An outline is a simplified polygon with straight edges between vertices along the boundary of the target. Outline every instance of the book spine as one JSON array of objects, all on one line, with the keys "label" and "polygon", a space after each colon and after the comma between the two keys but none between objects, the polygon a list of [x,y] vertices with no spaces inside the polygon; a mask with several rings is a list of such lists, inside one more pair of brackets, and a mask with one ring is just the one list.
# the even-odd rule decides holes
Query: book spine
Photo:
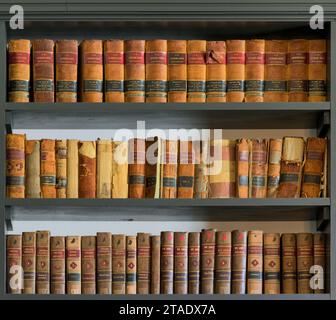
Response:
[{"label": "book spine", "polygon": [[7,270],[6,268],[7,289],[7,293],[12,294],[21,294],[24,285],[23,280],[23,274],[20,273],[20,269],[22,265],[22,235],[6,235],[6,262]]},{"label": "book spine", "polygon": [[247,259],[247,294],[263,294],[263,232],[258,230],[248,231],[248,236]]},{"label": "book spine", "polygon": [[78,198],[78,169],[79,165],[78,146],[78,140],[67,140],[67,183],[66,194],[67,198]]},{"label": "book spine", "polygon": [[264,294],[280,294],[280,235],[276,233],[265,233],[264,236]]},{"label": "book spine", "polygon": [[157,168],[159,164],[158,157],[158,144],[159,142],[157,137],[153,138],[146,139],[146,166],[145,171],[146,171],[145,175],[146,179],[146,190],[145,194],[146,198],[153,198],[155,197],[157,182]]},{"label": "book spine", "polygon": [[112,141],[108,140],[98,140],[97,143],[97,198],[111,198],[112,194]]},{"label": "book spine", "polygon": [[195,140],[194,143],[198,143],[198,147],[195,153],[195,171],[194,186],[195,184],[194,197],[197,198],[208,198],[209,194],[209,188],[210,190],[209,183],[208,167],[209,157],[209,145],[208,141],[205,140],[197,142]]},{"label": "book spine", "polygon": [[193,146],[193,141],[179,141],[179,161],[178,166],[177,185],[178,189],[177,194],[178,192],[178,198],[193,198],[194,192],[194,185],[195,163],[195,152]]},{"label": "book spine", "polygon": [[285,294],[293,294],[297,293],[297,281],[296,258],[296,234],[285,233],[287,234],[282,234],[281,238],[282,258],[282,290],[281,292]]},{"label": "book spine", "polygon": [[203,294],[213,294],[214,290],[214,276],[215,258],[216,230],[208,229],[210,230],[203,230],[201,234],[201,259],[200,282],[201,286],[200,293]]},{"label": "book spine", "polygon": [[81,236],[67,236],[66,239],[66,278],[67,294],[81,294]]},{"label": "book spine", "polygon": [[80,141],[78,145],[79,163],[79,171],[78,180],[79,184],[78,191],[79,198],[96,198],[96,141]]},{"label": "book spine", "polygon": [[22,232],[22,264],[24,275],[24,282],[23,293],[28,294],[35,294],[36,276],[36,232]]},{"label": "book spine", "polygon": [[98,232],[97,235],[97,294],[112,294],[112,240],[111,233],[107,232]]},{"label": "book spine", "polygon": [[77,40],[57,40],[56,43],[56,51],[55,55],[56,65],[56,102],[77,102],[77,87],[78,65],[78,44]]},{"label": "book spine", "polygon": [[137,290],[137,284],[136,280],[137,272],[137,240],[136,236],[127,236],[126,241],[126,294],[136,294]]},{"label": "book spine", "polygon": [[170,231],[161,232],[161,294],[173,294],[173,289],[174,267],[174,233]]},{"label": "book spine", "polygon": [[221,231],[216,231],[216,241],[215,264],[215,283],[214,294],[230,294],[231,290],[231,232]]},{"label": "book spine", "polygon": [[105,87],[104,91],[105,95],[105,102],[112,102],[119,103],[124,102],[124,40],[112,39],[114,40],[106,40],[104,43],[104,61]]},{"label": "book spine", "polygon": [[163,158],[162,163],[161,194],[161,198],[176,198],[177,194],[177,178],[178,146],[178,142],[171,140],[162,140],[162,156]]},{"label": "book spine", "polygon": [[128,181],[128,142],[119,142],[113,141],[112,144],[112,198],[128,198],[128,188],[129,190]]},{"label": "book spine", "polygon": [[298,294],[306,294],[313,293],[313,290],[310,285],[310,282],[312,275],[310,272],[310,268],[312,267],[314,262],[313,249],[313,235],[310,233],[297,233],[297,260]]},{"label": "book spine", "polygon": [[325,293],[325,285],[326,263],[326,235],[322,233],[315,233],[313,236],[313,250],[314,254],[313,265],[318,268],[321,268],[321,270],[317,270],[322,272],[321,278],[319,278],[317,283],[315,282],[316,287],[314,289],[314,293]]},{"label": "book spine", "polygon": [[185,103],[187,99],[187,40],[167,40],[167,47],[168,55],[167,59],[168,67],[167,65],[168,71],[167,75],[168,85],[168,102]]},{"label": "book spine", "polygon": [[235,229],[232,233],[232,262],[231,266],[232,270],[231,271],[232,275],[231,286],[231,294],[246,294],[246,275],[247,253],[247,232],[245,231],[242,232]]},{"label": "book spine", "polygon": [[151,261],[150,252],[150,234],[146,233],[138,233],[137,236],[137,294],[150,294],[150,259]]},{"label": "book spine", "polygon": [[112,294],[125,294],[126,292],[126,235],[112,235]]},{"label": "book spine", "polygon": [[26,166],[25,185],[25,198],[41,198],[40,173],[40,141],[36,140],[27,140],[25,147],[25,162]]},{"label": "book spine", "polygon": [[55,144],[56,154],[56,190],[57,198],[66,198],[67,180],[67,140],[56,140],[56,146]]},{"label": "book spine", "polygon": [[29,96],[30,82],[30,54],[31,44],[30,40],[21,39],[19,40],[10,40],[8,43],[8,98],[9,102],[29,102],[30,98]]},{"label": "book spine", "polygon": [[187,232],[175,232],[174,235],[174,294],[188,294],[188,236]]},{"label": "book spine", "polygon": [[246,139],[240,139],[236,145],[237,172],[236,191],[236,196],[240,198],[249,198],[249,181],[250,151],[251,147],[250,145],[250,141]]},{"label": "book spine", "polygon": [[49,294],[50,292],[50,231],[37,231],[36,234],[36,294]]},{"label": "book spine", "polygon": [[153,294],[160,294],[160,257],[161,243],[160,236],[151,236],[151,284],[151,288],[150,293]]},{"label": "book spine", "polygon": [[251,198],[265,198],[267,194],[267,183],[268,161],[268,151],[269,149],[268,140],[264,139],[261,140],[253,139],[252,142],[251,168],[251,177],[250,181],[251,189]]},{"label": "book spine", "polygon": [[81,294],[95,294],[96,292],[96,236],[82,236],[81,239]]},{"label": "book spine", "polygon": [[65,294],[65,254],[65,237],[59,236],[55,237],[51,237],[50,240],[50,294]]},{"label": "book spine", "polygon": [[188,293],[191,294],[199,294],[200,280],[200,233],[198,232],[189,232],[188,237]]},{"label": "book spine", "polygon": [[269,146],[269,153],[267,181],[267,197],[271,198],[275,198],[278,190],[280,179],[280,168],[282,149],[282,139],[270,139]]},{"label": "book spine", "polygon": [[40,177],[41,179],[41,190],[43,198],[56,198],[56,163],[55,140],[47,139],[43,139],[41,142],[41,163],[40,167],[41,171]]}]

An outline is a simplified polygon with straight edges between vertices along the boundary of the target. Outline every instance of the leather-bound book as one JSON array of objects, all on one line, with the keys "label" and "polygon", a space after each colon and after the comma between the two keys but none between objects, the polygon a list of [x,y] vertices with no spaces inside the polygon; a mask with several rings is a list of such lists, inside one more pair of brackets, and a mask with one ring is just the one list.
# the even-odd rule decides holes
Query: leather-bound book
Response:
[{"label": "leather-bound book", "polygon": [[112,237],[110,232],[98,232],[97,235],[97,275],[96,279],[97,291],[98,294],[112,294]]},{"label": "leather-bound book", "polygon": [[105,88],[104,90],[105,102],[113,102],[117,103],[124,102],[124,40],[112,39],[114,40],[106,40],[104,43],[104,70]]},{"label": "leather-bound book", "polygon": [[78,40],[57,40],[56,43],[56,51],[55,55],[56,65],[56,102],[77,102],[77,89],[78,67]]},{"label": "leather-bound book", "polygon": [[297,289],[296,256],[296,235],[292,233],[284,233],[281,237],[281,268],[282,274],[281,281],[282,285],[281,292],[285,294],[293,294],[297,293]]},{"label": "leather-bound book", "polygon": [[206,63],[205,59],[206,49],[206,40],[187,40],[187,59],[188,63],[187,68],[187,102],[206,102]]},{"label": "leather-bound book", "polygon": [[216,294],[230,294],[231,290],[231,232],[221,231],[217,231],[216,236],[215,264],[215,282],[214,287],[215,285],[214,292]]},{"label": "leather-bound book", "polygon": [[126,239],[126,289],[125,293],[128,294],[136,294],[137,290],[137,278],[136,280],[137,272],[137,240],[136,236],[127,236]]},{"label": "leather-bound book", "polygon": [[208,168],[209,154],[209,141],[205,140],[200,141],[195,141],[193,142],[200,145],[196,148],[195,157],[195,167],[194,190],[194,198],[208,198],[209,194],[209,187],[210,189],[209,182]]},{"label": "leather-bound book", "polygon": [[112,198],[128,198],[128,188],[129,190],[128,183],[128,142],[113,141],[112,144]]},{"label": "leather-bound book", "polygon": [[167,74],[168,86],[168,102],[185,103],[187,99],[187,40],[167,40],[167,56],[168,70]]},{"label": "leather-bound book", "polygon": [[188,292],[188,232],[174,232],[174,294],[187,294]]},{"label": "leather-bound book", "polygon": [[185,141],[179,140],[179,156],[178,171],[177,180],[178,194],[178,198],[193,198],[194,192],[194,185],[195,163],[195,153],[193,145],[193,141]]},{"label": "leather-bound book", "polygon": [[125,102],[145,102],[145,40],[126,40],[125,43]]},{"label": "leather-bound book", "polygon": [[112,140],[102,140],[98,139],[97,142],[97,198],[111,198],[112,194]]},{"label": "leather-bound book", "polygon": [[246,46],[245,40],[226,40],[227,52],[227,73],[226,77],[227,81],[227,102],[243,102],[245,94],[244,95],[245,83],[245,44]]},{"label": "leather-bound book", "polygon": [[66,192],[67,198],[78,198],[78,184],[79,178],[78,171],[79,165],[78,144],[79,140],[67,140],[67,187]]},{"label": "leather-bound book", "polygon": [[321,280],[320,278],[318,283],[314,283],[315,285],[319,284],[318,285],[315,289],[314,287],[314,293],[324,293],[325,291],[326,276],[325,278],[326,270],[326,235],[322,233],[316,233],[314,234],[313,235],[313,253],[314,257],[313,261],[313,265],[319,267],[317,268],[322,268],[322,278]]},{"label": "leather-bound book", "polygon": [[302,39],[288,40],[287,69],[288,78],[287,82],[288,92],[288,102],[304,102],[308,100],[308,90],[307,86],[308,74],[307,60],[308,52],[308,40]]},{"label": "leather-bound book", "polygon": [[299,137],[284,137],[283,142],[281,161],[280,176],[280,181],[277,194],[277,198],[296,198],[300,196],[301,186],[302,167],[303,163],[305,146],[305,142],[303,138]]},{"label": "leather-bound book", "polygon": [[237,141],[236,148],[237,171],[236,190],[236,196],[239,198],[249,198],[249,173],[250,167],[251,145],[251,141],[247,139],[241,139]]},{"label": "leather-bound book", "polygon": [[61,236],[50,237],[50,294],[65,294],[66,290],[65,289],[65,276],[66,278],[65,271],[66,273],[65,266],[65,237]]},{"label": "leather-bound book", "polygon": [[25,147],[25,165],[26,169],[25,180],[25,198],[41,198],[40,173],[40,140],[26,140]]},{"label": "leather-bound book", "polygon": [[277,233],[265,233],[264,236],[264,294],[279,294],[280,292],[280,235]]},{"label": "leather-bound book", "polygon": [[318,138],[312,137],[307,139],[306,149],[305,160],[302,177],[301,197],[307,198],[318,197],[321,195],[322,188],[321,187],[324,176],[324,172],[325,156],[327,144],[327,140],[323,138]]},{"label": "leather-bound book", "polygon": [[24,282],[23,293],[28,294],[35,294],[36,278],[36,232],[22,232],[22,264],[24,275],[23,273]]},{"label": "leather-bound book", "polygon": [[188,294],[199,294],[200,284],[200,232],[189,232],[188,237]]},{"label": "leather-bound book", "polygon": [[112,294],[126,294],[126,236],[121,234],[113,234],[112,237]]},{"label": "leather-bound book", "polygon": [[41,190],[43,198],[56,198],[57,193],[56,192],[56,145],[55,140],[49,139],[42,139],[41,142],[41,163],[40,167],[41,171],[40,175],[41,181]]},{"label": "leather-bound book", "polygon": [[173,289],[174,267],[174,233],[170,231],[162,231],[161,234],[161,263],[160,261],[161,267],[161,294],[173,294]]},{"label": "leather-bound book", "polygon": [[7,293],[12,294],[21,294],[24,284],[23,280],[23,276],[20,272],[19,268],[22,267],[22,235],[6,235],[6,269],[7,289]]},{"label": "leather-bound book", "polygon": [[66,288],[67,294],[81,294],[81,236],[67,236],[66,239]]},{"label": "leather-bound book", "polygon": [[151,288],[150,293],[153,294],[160,294],[160,261],[161,241],[160,236],[156,235],[155,236],[151,236],[150,241],[151,239],[151,278],[150,282],[151,284]]},{"label": "leather-bound book", "polygon": [[151,273],[150,267],[151,267],[150,263],[151,259],[150,254],[150,233],[138,233],[137,236],[137,294],[150,294],[150,271]]},{"label": "leather-bound book", "polygon": [[54,102],[54,41],[47,39],[38,39],[32,41],[33,63],[33,82],[34,102]]},{"label": "leather-bound book", "polygon": [[102,40],[83,40],[80,46],[81,54],[81,102],[103,102],[103,44]]},{"label": "leather-bound book", "polygon": [[67,180],[67,140],[56,140],[55,146],[56,154],[56,192],[57,198],[66,198]]},{"label": "leather-bound book", "polygon": [[160,194],[159,192],[160,184],[160,149],[161,141],[156,137],[152,137],[147,139],[146,140],[146,166],[145,170],[146,184],[146,198],[158,198]]},{"label": "leather-bound book", "polygon": [[271,198],[275,198],[278,190],[280,179],[280,169],[282,149],[282,139],[270,139],[269,144],[269,156],[268,163],[267,186],[267,197]]},{"label": "leather-bound book", "polygon": [[81,294],[95,294],[96,292],[96,236],[82,236],[81,239]]},{"label": "leather-bound book", "polygon": [[322,39],[316,39],[312,40],[308,40],[308,102],[315,102],[326,101],[326,96],[327,92],[326,88],[327,72],[327,44],[326,40]]},{"label": "leather-bound book", "polygon": [[263,231],[253,230],[248,232],[248,236],[247,259],[247,294],[263,294]]},{"label": "leather-bound book", "polygon": [[288,40],[265,40],[265,67],[264,102],[288,102],[287,83],[287,59]]},{"label": "leather-bound book", "polygon": [[313,293],[313,290],[310,285],[310,281],[313,274],[310,273],[310,270],[313,265],[314,261],[313,244],[313,235],[310,233],[299,233],[295,236],[297,236],[297,272],[298,294],[304,294]]},{"label": "leather-bound book", "polygon": [[231,294],[246,294],[246,278],[247,256],[247,232],[245,231],[234,230],[232,233],[232,251],[231,274]]},{"label": "leather-bound book", "polygon": [[30,40],[22,39],[16,40],[10,40],[8,43],[8,102],[29,102],[30,76],[30,54],[31,44]]},{"label": "leather-bound book", "polygon": [[36,234],[36,294],[49,294],[50,292],[50,231],[37,231]]},{"label": "leather-bound book", "polygon": [[78,190],[79,198],[96,198],[96,141],[80,141],[78,145],[79,163],[79,186]]},{"label": "leather-bound book", "polygon": [[207,66],[206,77],[206,102],[226,102],[226,45],[225,41],[207,41],[206,50],[206,62]]},{"label": "leather-bound book", "polygon": [[215,256],[216,232],[216,230],[210,229],[202,230],[201,237],[201,256],[200,279],[200,293],[205,294],[214,294],[214,278]]},{"label": "leather-bound book", "polygon": [[25,134],[7,134],[6,139],[6,196],[9,198],[25,198]]}]

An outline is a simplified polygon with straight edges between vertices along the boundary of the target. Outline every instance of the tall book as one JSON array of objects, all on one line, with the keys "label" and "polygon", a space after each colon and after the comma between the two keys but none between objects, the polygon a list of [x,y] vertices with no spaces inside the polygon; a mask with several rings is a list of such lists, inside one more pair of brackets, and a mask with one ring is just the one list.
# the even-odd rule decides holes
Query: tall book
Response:
[{"label": "tall book", "polygon": [[280,294],[280,235],[277,233],[265,233],[264,236],[264,294]]},{"label": "tall book", "polygon": [[170,231],[162,231],[161,234],[161,294],[174,294],[173,288],[174,268],[174,233]]},{"label": "tall book", "polygon": [[65,237],[61,236],[50,237],[50,294],[65,294],[66,290],[65,291],[66,282],[65,284],[66,277],[65,270],[66,272],[65,263]]},{"label": "tall book", "polygon": [[66,198],[67,180],[67,140],[56,140],[55,146],[56,156],[56,192],[57,198]]},{"label": "tall book", "polygon": [[146,198],[158,198],[160,194],[160,157],[161,141],[156,137],[151,137],[146,139],[146,166],[145,170],[146,184],[146,190],[145,192]]},{"label": "tall book", "polygon": [[77,140],[71,139],[73,140],[67,140],[67,185],[66,192],[67,198],[78,198],[78,189],[79,191],[78,185],[79,177],[78,170],[79,164],[78,145],[79,141]]},{"label": "tall book", "polygon": [[298,294],[306,294],[313,293],[313,290],[310,284],[310,282],[312,275],[310,272],[311,267],[312,267],[314,262],[313,247],[313,235],[310,233],[299,233],[296,235],[297,239],[297,272]]},{"label": "tall book", "polygon": [[78,182],[78,194],[79,198],[96,198],[96,141],[80,141],[78,144],[78,159],[79,163]]},{"label": "tall book", "polygon": [[200,279],[200,293],[205,294],[213,294],[214,290],[214,278],[215,256],[216,234],[216,230],[209,229],[207,230],[202,230],[201,237],[201,256]]},{"label": "tall book", "polygon": [[234,230],[232,233],[232,246],[231,279],[231,294],[246,294],[246,278],[247,256],[247,232],[245,231]]},{"label": "tall book", "polygon": [[214,294],[230,294],[231,290],[231,232],[221,231],[217,231],[216,234],[215,262],[215,273]]},{"label": "tall book", "polygon": [[296,260],[296,235],[292,233],[284,233],[281,237],[281,264],[282,262],[281,269],[282,274],[281,281],[282,285],[281,292],[285,294],[293,294],[297,293],[297,270],[296,265],[297,267]]},{"label": "tall book", "polygon": [[188,236],[187,232],[174,232],[174,294],[188,294]]},{"label": "tall book", "polygon": [[137,278],[136,280],[137,272],[137,240],[136,236],[127,236],[126,239],[126,290],[125,294],[136,294],[137,290]]},{"label": "tall book", "polygon": [[194,198],[208,198],[209,194],[209,177],[208,173],[209,151],[209,141],[205,140],[200,141],[194,141],[195,145],[199,144],[196,149],[195,156],[195,167],[194,190]]},{"label": "tall book", "polygon": [[96,236],[82,236],[81,239],[81,294],[95,294],[96,292]]},{"label": "tall book", "polygon": [[111,233],[107,232],[98,232],[97,235],[97,275],[96,279],[97,291],[98,294],[112,294],[112,238]]},{"label": "tall book", "polygon": [[263,294],[263,231],[253,230],[248,232],[247,260],[247,294]]},{"label": "tall book", "polygon": [[81,294],[81,236],[67,236],[66,239],[66,288],[67,294]]},{"label": "tall book", "polygon": [[150,233],[138,233],[137,236],[137,294],[150,294],[150,259],[151,261],[150,252]]},{"label": "tall book", "polygon": [[155,236],[151,236],[150,241],[151,239],[151,281],[150,279],[151,288],[150,293],[153,294],[160,294],[160,259],[161,243],[160,236],[156,235]]},{"label": "tall book", "polygon": [[24,275],[23,273],[24,282],[23,293],[28,294],[35,294],[36,278],[36,232],[22,232],[22,264]]},{"label": "tall book", "polygon": [[114,39],[112,40],[106,40],[104,43],[104,86],[105,84],[104,92],[105,102],[115,102],[117,103],[124,102],[124,40]]},{"label": "tall book", "polygon": [[325,291],[326,276],[325,278],[326,270],[326,235],[322,233],[316,233],[314,234],[313,235],[313,253],[314,257],[313,261],[313,265],[317,267],[318,269],[314,272],[321,272],[322,274],[314,284],[316,286],[314,289],[314,293],[324,293]]},{"label": "tall book", "polygon": [[271,198],[275,198],[278,190],[280,179],[281,158],[282,150],[282,139],[270,139],[269,142],[269,157],[268,162],[267,185],[267,197]]},{"label": "tall book", "polygon": [[112,294],[126,294],[126,236],[121,234],[113,234],[112,237]]},{"label": "tall book", "polygon": [[40,140],[26,140],[25,149],[25,163],[26,167],[25,182],[25,198],[41,198],[40,173]]},{"label": "tall book", "polygon": [[37,231],[36,234],[36,294],[49,294],[50,292],[50,231]]},{"label": "tall book", "polygon": [[22,235],[6,235],[6,271],[7,289],[7,293],[12,294],[21,294],[24,284],[24,275],[21,271],[22,263]]},{"label": "tall book", "polygon": [[250,140],[246,139],[241,139],[237,141],[236,146],[237,173],[236,186],[236,196],[239,198],[249,198],[249,178],[250,164],[251,148],[251,144]]},{"label": "tall book", "polygon": [[111,198],[112,194],[112,140],[102,140],[98,139],[97,144],[97,198]]},{"label": "tall book", "polygon": [[194,185],[195,163],[195,153],[193,145],[193,141],[185,141],[179,140],[179,160],[178,164],[177,185],[178,190],[177,193],[178,198],[193,198],[194,192]]},{"label": "tall book", "polygon": [[112,198],[128,198],[128,142],[113,141],[112,144]]},{"label": "tall book", "polygon": [[200,232],[189,232],[188,235],[188,294],[198,294],[200,286]]},{"label": "tall book", "polygon": [[30,54],[31,44],[30,40],[22,39],[15,40],[10,40],[8,43],[8,102],[29,102],[30,98],[29,96],[30,82]]},{"label": "tall book", "polygon": [[40,175],[41,181],[41,192],[43,198],[56,198],[57,195],[56,190],[56,145],[55,140],[49,139],[42,139],[41,142],[41,163],[40,167],[41,171]]},{"label": "tall book", "polygon": [[168,102],[184,103],[187,99],[187,40],[167,40],[167,59],[168,67],[167,65],[168,95]]}]

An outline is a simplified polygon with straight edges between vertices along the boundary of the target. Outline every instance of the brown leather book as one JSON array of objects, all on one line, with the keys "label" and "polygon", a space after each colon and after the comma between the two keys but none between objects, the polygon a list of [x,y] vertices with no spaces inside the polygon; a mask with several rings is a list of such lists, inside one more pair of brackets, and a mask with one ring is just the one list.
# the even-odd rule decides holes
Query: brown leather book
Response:
[{"label": "brown leather book", "polygon": [[112,237],[110,232],[98,232],[97,235],[97,277],[96,281],[97,287],[97,294],[112,294]]},{"label": "brown leather book", "polygon": [[50,292],[50,231],[37,231],[36,234],[36,294],[49,294]]},{"label": "brown leather book", "polygon": [[78,198],[78,184],[79,178],[78,171],[79,165],[78,144],[79,140],[67,140],[67,186],[66,190],[67,198]]},{"label": "brown leather book", "polygon": [[25,165],[26,169],[25,180],[25,198],[41,198],[40,173],[40,140],[26,140],[25,147]]},{"label": "brown leather book", "polygon": [[47,39],[38,39],[32,41],[33,63],[33,82],[34,102],[54,102],[54,41]]},{"label": "brown leather book", "polygon": [[264,102],[288,102],[287,83],[287,59],[288,40],[265,40],[265,69]]},{"label": "brown leather book", "polygon": [[150,138],[146,139],[146,166],[145,171],[146,171],[145,175],[146,179],[146,198],[155,198],[156,192],[157,182],[158,184],[157,177],[157,171],[159,163],[158,154],[158,150],[160,141],[159,141],[157,137],[152,137],[154,138]]},{"label": "brown leather book", "polygon": [[174,232],[174,294],[187,294],[188,292],[188,232]]},{"label": "brown leather book", "polygon": [[65,271],[66,273],[65,266],[65,237],[62,236],[50,237],[50,294],[65,294],[66,290],[65,289]]},{"label": "brown leather book", "polygon": [[114,40],[106,40],[104,43],[104,65],[105,87],[104,93],[105,97],[105,102],[115,102],[117,103],[124,102],[124,40],[112,39]]},{"label": "brown leather book", "polygon": [[313,290],[310,285],[310,282],[312,275],[310,272],[310,268],[312,267],[314,262],[313,245],[313,235],[310,233],[297,233],[297,260],[298,294],[304,294],[313,293]]},{"label": "brown leather book", "polygon": [[24,284],[23,279],[23,275],[19,272],[22,265],[22,235],[6,235],[6,269],[7,289],[7,293],[12,294],[21,294]]},{"label": "brown leather book", "polygon": [[188,102],[206,102],[206,63],[205,59],[206,49],[206,40],[187,40],[187,58],[188,62],[187,69],[187,92],[188,90],[187,99]]},{"label": "brown leather book", "polygon": [[151,253],[150,249],[150,233],[138,233],[137,236],[137,294],[150,294],[150,265],[151,258],[150,253]]},{"label": "brown leather book", "polygon": [[112,198],[128,198],[128,188],[129,190],[128,181],[128,142],[113,141],[112,144]]},{"label": "brown leather book", "polygon": [[8,43],[8,102],[29,102],[30,96],[29,97],[30,81],[30,52],[31,44],[30,40],[22,39],[16,40],[10,40]]},{"label": "brown leather book", "polygon": [[36,232],[22,232],[22,264],[24,275],[23,273],[24,282],[23,293],[28,294],[35,294],[36,276]]},{"label": "brown leather book", "polygon": [[270,139],[269,144],[269,156],[268,163],[267,186],[267,197],[271,198],[275,198],[278,190],[280,179],[280,175],[282,147],[282,139]]},{"label": "brown leather book", "polygon": [[121,234],[113,234],[112,237],[112,294],[126,294],[126,236]]},{"label": "brown leather book", "polygon": [[102,140],[98,139],[97,142],[97,198],[111,198],[112,194],[112,155],[113,157],[112,150],[112,140]]},{"label": "brown leather book", "polygon": [[256,230],[248,231],[248,236],[247,259],[247,294],[263,294],[263,231]]},{"label": "brown leather book", "polygon": [[55,151],[56,149],[56,190],[57,198],[66,198],[67,178],[67,140],[56,140]]},{"label": "brown leather book", "polygon": [[41,142],[41,163],[40,167],[41,171],[40,178],[41,176],[41,190],[43,198],[56,198],[56,153],[55,140],[49,139],[42,139]]},{"label": "brown leather book", "polygon": [[79,198],[96,198],[96,141],[81,141],[78,143],[79,165],[79,179],[78,177],[79,185],[78,192]]},{"label": "brown leather book", "polygon": [[137,290],[137,278],[136,280],[137,272],[137,237],[135,236],[127,236],[126,239],[126,294],[136,294]]},{"label": "brown leather book", "polygon": [[96,236],[82,236],[81,239],[81,294],[95,294],[96,292]]},{"label": "brown leather book", "polygon": [[200,294],[214,294],[214,278],[215,256],[216,232],[216,230],[212,229],[208,229],[206,230],[202,230],[201,237],[201,256],[200,279]]},{"label": "brown leather book", "polygon": [[317,233],[313,234],[313,255],[314,253],[313,265],[322,268],[322,273],[321,277],[317,283],[315,281],[316,288],[314,288],[314,293],[325,293],[325,287],[326,279],[325,281],[326,267],[326,235],[322,233]]},{"label": "brown leather book", "polygon": [[194,141],[194,144],[196,144],[195,159],[195,166],[194,189],[194,198],[208,198],[209,194],[209,187],[210,189],[209,182],[208,168],[209,154],[209,141],[204,140],[202,141]]},{"label": "brown leather book", "polygon": [[151,282],[151,288],[150,293],[153,294],[160,294],[160,261],[161,241],[160,236],[156,235],[151,237],[151,279],[150,284]]},{"label": "brown leather book", "polygon": [[161,294],[173,294],[173,289],[174,267],[174,233],[170,231],[162,231],[161,234],[161,290]]},{"label": "brown leather book", "polygon": [[249,173],[250,167],[251,145],[251,141],[247,139],[241,139],[237,141],[236,148],[237,171],[236,188],[236,196],[239,198],[249,198]]},{"label": "brown leather book", "polygon": [[168,85],[168,102],[182,103],[186,102],[187,96],[187,40],[167,40],[167,55],[168,71],[167,75]]},{"label": "brown leather book", "polygon": [[231,290],[231,232],[223,231],[217,231],[216,236],[216,241],[215,264],[215,283],[214,294],[230,294]]},{"label": "brown leather book", "polygon": [[247,232],[245,231],[234,230],[232,233],[232,251],[231,274],[231,294],[246,294],[246,278],[247,256]]},{"label": "brown leather book", "polygon": [[178,194],[178,198],[193,198],[194,192],[194,185],[195,163],[195,153],[193,145],[193,141],[179,141],[179,156],[178,171],[177,180]]},{"label": "brown leather book", "polygon": [[81,54],[81,102],[103,102],[103,44],[102,40],[83,40],[80,46]]},{"label": "brown leather book", "polygon": [[282,252],[281,256],[281,260],[282,282],[281,280],[282,285],[281,292],[285,294],[293,294],[297,293],[297,289],[296,254],[296,235],[292,233],[284,233],[281,237],[281,248]]},{"label": "brown leather book", "polygon": [[145,102],[145,40],[126,40],[125,43],[125,102]]},{"label": "brown leather book", "polygon": [[66,288],[67,294],[81,294],[81,236],[67,236],[66,239]]},{"label": "brown leather book", "polygon": [[265,233],[264,236],[264,294],[280,294],[280,235],[277,233]]},{"label": "brown leather book", "polygon": [[6,196],[9,198],[25,198],[25,134],[7,134],[6,139]]},{"label": "brown leather book", "polygon": [[323,177],[325,180],[324,173],[325,156],[327,144],[327,140],[323,138],[318,138],[312,137],[307,139],[305,161],[303,169],[302,179],[301,196],[305,198],[320,197],[322,189],[321,187]]},{"label": "brown leather book", "polygon": [[56,43],[56,51],[55,55],[56,65],[56,102],[77,102],[77,89],[78,67],[78,40],[57,40]]},{"label": "brown leather book", "polygon": [[188,294],[199,294],[200,282],[200,232],[189,232],[188,237]]}]

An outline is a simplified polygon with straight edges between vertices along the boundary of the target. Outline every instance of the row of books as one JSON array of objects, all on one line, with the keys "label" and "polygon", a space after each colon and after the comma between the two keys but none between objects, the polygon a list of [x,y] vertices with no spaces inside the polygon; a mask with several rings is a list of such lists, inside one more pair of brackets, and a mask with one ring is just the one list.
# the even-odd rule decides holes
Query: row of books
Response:
[{"label": "row of books", "polygon": [[[174,102],[179,103],[192,102],[271,102],[326,101],[326,40],[321,39],[267,40],[262,39],[217,41],[195,40],[106,40],[83,40],[78,48],[78,40],[58,40],[54,49],[55,41],[48,39],[39,39],[33,40],[21,39],[8,41],[8,101],[13,102],[104,102]],[[32,45],[32,90],[30,84],[30,57]],[[80,54],[80,68],[78,68],[78,50]]]},{"label": "row of books", "polygon": [[[94,236],[60,236],[50,237],[50,231],[24,232],[20,235],[7,235],[7,283],[8,293],[49,294],[150,294],[214,294],[269,294],[322,293],[326,291],[324,282],[327,252],[327,238],[325,234],[298,233],[294,234],[264,233],[258,230],[246,231],[235,230],[231,232],[206,229],[201,232],[177,232],[165,231],[159,236],[139,232],[136,237],[101,232]],[[311,278],[317,275],[316,281]],[[314,265],[315,271],[310,270]]]},{"label": "row of books", "polygon": [[24,134],[7,134],[7,187],[7,197],[12,198],[163,198],[260,198],[271,197],[286,198],[326,196],[327,140],[323,138],[308,138],[307,142],[301,137],[285,137],[281,139],[243,139],[237,140],[215,139],[201,142],[191,141],[163,140],[156,137],[145,139],[134,139],[124,142],[118,142],[110,140],[86,141],[45,139],[41,140],[26,140]]}]

